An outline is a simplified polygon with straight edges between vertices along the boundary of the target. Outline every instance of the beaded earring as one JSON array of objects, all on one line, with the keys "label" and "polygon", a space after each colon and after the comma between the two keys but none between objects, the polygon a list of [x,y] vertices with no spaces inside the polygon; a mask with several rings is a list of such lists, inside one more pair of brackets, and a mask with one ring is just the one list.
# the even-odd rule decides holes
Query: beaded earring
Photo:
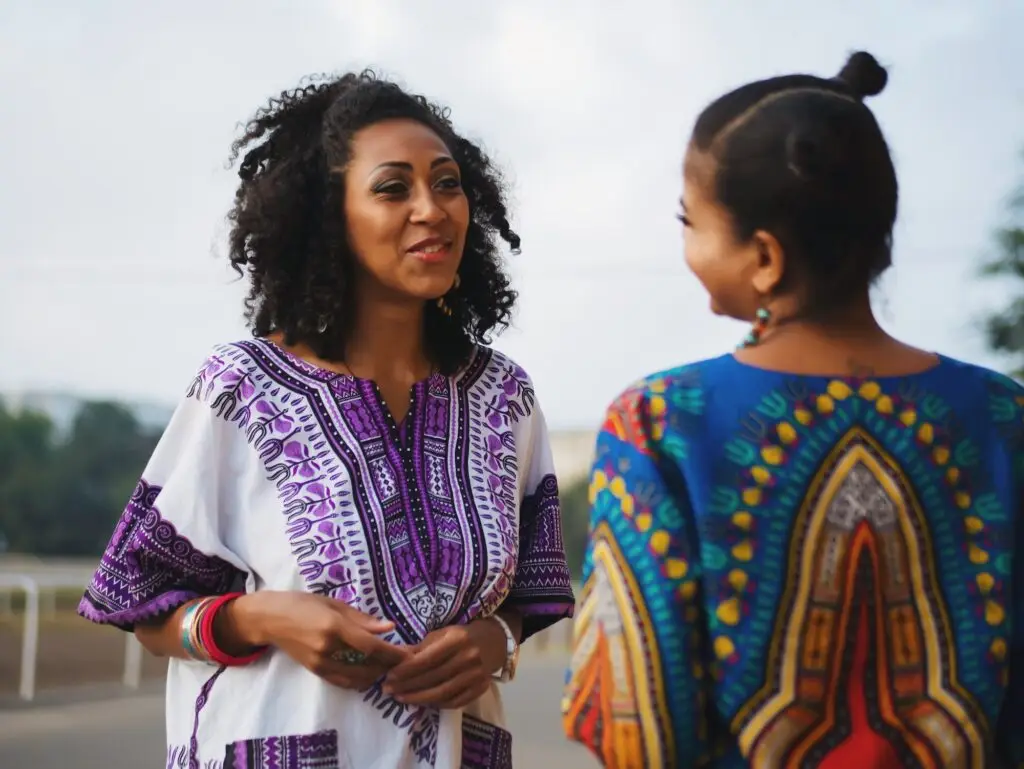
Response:
[{"label": "beaded earring", "polygon": [[755,320],[749,332],[744,338],[739,346],[740,349],[754,346],[758,344],[771,318],[771,312],[766,308],[763,307],[758,309],[755,316]]}]

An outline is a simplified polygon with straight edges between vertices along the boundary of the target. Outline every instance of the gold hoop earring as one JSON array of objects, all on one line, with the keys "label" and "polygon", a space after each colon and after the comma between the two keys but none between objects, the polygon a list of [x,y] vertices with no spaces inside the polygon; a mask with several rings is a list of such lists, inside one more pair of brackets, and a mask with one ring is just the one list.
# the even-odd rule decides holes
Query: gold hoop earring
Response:
[{"label": "gold hoop earring", "polygon": [[453,311],[450,305],[445,300],[445,296],[454,292],[459,288],[461,282],[460,275],[456,273],[452,286],[447,293],[436,300],[436,304],[443,314],[450,317]]}]

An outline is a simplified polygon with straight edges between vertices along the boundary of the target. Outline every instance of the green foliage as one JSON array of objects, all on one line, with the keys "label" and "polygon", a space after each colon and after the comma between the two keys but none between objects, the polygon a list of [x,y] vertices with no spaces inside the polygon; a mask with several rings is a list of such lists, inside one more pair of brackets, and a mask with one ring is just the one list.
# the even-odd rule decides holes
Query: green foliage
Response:
[{"label": "green foliage", "polygon": [[41,413],[11,412],[0,403],[0,533],[11,551],[44,555],[93,555],[101,552],[159,436],[144,430],[129,411],[115,403],[95,402],[83,404],[66,440],[58,440],[50,419]]},{"label": "green foliage", "polygon": [[[982,274],[1017,281],[1020,291],[1024,286],[1024,186],[1012,199],[1009,209],[1010,216],[1006,226],[997,231],[995,238],[996,256],[983,265]],[[1024,296],[1019,296],[1001,311],[988,317],[985,327],[988,344],[993,350],[1009,354],[1015,362],[1013,374],[1019,378],[1024,376]]]},{"label": "green foliage", "polygon": [[563,529],[563,538],[568,564],[574,580],[580,580],[584,555],[588,537],[589,519],[588,479],[584,477],[568,485],[560,494]]}]

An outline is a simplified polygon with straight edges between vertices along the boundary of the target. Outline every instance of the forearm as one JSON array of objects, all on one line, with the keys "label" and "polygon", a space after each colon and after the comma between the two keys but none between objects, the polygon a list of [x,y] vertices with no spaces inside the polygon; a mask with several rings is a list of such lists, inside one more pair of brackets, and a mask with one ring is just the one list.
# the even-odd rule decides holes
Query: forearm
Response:
[{"label": "forearm", "polygon": [[[503,669],[507,661],[507,644],[505,630],[492,618],[483,621],[489,632],[486,637],[486,644],[483,648],[485,662],[489,671],[494,674]],[[505,607],[496,611],[496,616],[501,618],[508,626],[518,645],[522,635],[522,616],[517,610]]]},{"label": "forearm", "polygon": [[169,614],[160,617],[154,620],[136,624],[134,634],[142,646],[154,656],[163,657],[190,658],[183,647],[181,626],[182,620],[189,607],[201,599],[194,599],[181,606]]},{"label": "forearm", "polygon": [[[245,594],[221,607],[214,618],[213,633],[215,642],[222,651],[233,656],[243,656],[262,644],[262,631],[259,616],[257,594]],[[156,656],[189,659],[193,658],[185,649],[187,629],[182,626],[187,613],[193,605],[205,599],[198,598],[188,602],[170,613],[152,622],[135,625],[135,636],[145,649]]]},{"label": "forearm", "polygon": [[517,609],[505,607],[502,607],[496,612],[508,625],[517,643],[521,643],[523,632],[523,620],[522,615]]}]

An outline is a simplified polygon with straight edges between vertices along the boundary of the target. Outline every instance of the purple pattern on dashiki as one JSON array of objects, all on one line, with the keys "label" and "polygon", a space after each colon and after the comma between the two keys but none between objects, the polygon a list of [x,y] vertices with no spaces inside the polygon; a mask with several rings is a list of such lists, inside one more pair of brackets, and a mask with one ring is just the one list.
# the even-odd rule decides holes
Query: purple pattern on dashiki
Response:
[{"label": "purple pattern on dashiki", "polygon": [[199,745],[198,740],[198,733],[200,721],[200,716],[208,701],[214,685],[221,676],[228,669],[222,665],[213,673],[202,686],[194,706],[194,714],[193,727],[189,745],[188,762],[189,769],[200,769],[200,764],[198,760]]},{"label": "purple pattern on dashiki", "polygon": [[222,769],[339,769],[338,736],[336,730],[325,730],[313,734],[263,738],[240,741],[227,747]]},{"label": "purple pattern on dashiki", "polygon": [[[499,353],[480,347],[469,364],[457,377],[433,376],[412,388],[409,416],[399,429],[371,382],[313,367],[263,339],[218,346],[189,388],[190,407],[236,429],[246,442],[234,444],[262,465],[263,474],[276,489],[290,549],[308,591],[336,597],[370,615],[387,617],[397,626],[385,639],[396,643],[417,643],[432,630],[494,613],[507,598],[523,611],[529,633],[572,613],[573,599],[561,544],[557,490],[553,477],[522,478],[531,442],[547,440],[542,422],[534,422],[535,396],[527,373]],[[417,761],[431,765],[436,761],[440,713],[435,709],[402,705],[372,686],[363,701],[405,735]],[[502,734],[470,729],[471,766],[500,766]],[[164,580],[162,560],[138,563],[139,573],[154,568],[156,580]],[[196,726],[214,676],[196,700]],[[206,719],[230,718],[219,704],[216,713],[203,712]],[[199,745],[206,762],[211,746]],[[523,487],[535,491],[520,500]],[[198,752],[191,742],[191,766]]]},{"label": "purple pattern on dashiki", "polygon": [[178,533],[174,525],[163,518],[155,504],[162,489],[141,479],[121,516],[99,566],[78,607],[79,614],[92,621],[106,623],[130,631],[138,621],[163,614],[200,595],[215,595],[225,593],[244,575],[230,563],[198,551],[188,539]]},{"label": "purple pattern on dashiki", "polygon": [[495,580],[494,589],[481,594],[475,588],[472,602],[465,607],[459,622],[467,622],[478,616],[491,616],[504,600],[514,577],[518,551],[517,531],[513,523],[517,517],[516,500],[521,471],[516,444],[516,426],[532,413],[535,403],[535,393],[531,381],[519,366],[503,356],[493,355],[493,365],[486,366],[480,375],[480,385],[473,400],[467,397],[463,412],[470,427],[468,445],[471,470],[472,505],[486,537],[493,545],[483,551],[487,555],[486,576]]},{"label": "purple pattern on dashiki", "polygon": [[[415,385],[404,430],[398,429],[371,382],[315,368],[262,339],[220,346],[193,382],[188,395],[208,403],[221,418],[241,429],[262,460],[268,479],[277,485],[293,554],[310,590],[336,597],[373,616],[383,615],[396,623],[397,635],[406,643],[417,643],[432,630],[480,615],[485,593],[497,607],[510,586],[517,556],[516,495],[519,468],[513,423],[530,415],[534,400],[532,385],[520,368],[482,348],[456,380],[437,375]],[[436,754],[437,720],[418,707],[407,707],[372,689],[368,700],[384,717],[409,732],[421,759],[431,763]]]},{"label": "purple pattern on dashiki", "polygon": [[165,769],[186,769],[188,757],[188,747],[184,745],[176,745],[172,744],[167,746],[167,753]]},{"label": "purple pattern on dashiki", "polygon": [[[399,431],[370,382],[318,369],[261,339],[222,346],[195,380],[189,394],[206,398],[221,417],[238,425],[261,456],[269,478],[279,486],[293,551],[310,589],[358,604],[365,612],[393,620],[406,643],[416,643],[434,629],[494,613],[511,589],[511,601],[536,618],[528,623],[531,632],[572,614],[573,596],[561,546],[557,484],[552,476],[544,479],[518,512],[515,508],[519,476],[515,425],[531,416],[535,402],[532,384],[523,370],[502,355],[482,347],[457,381],[436,375],[414,387],[407,422]],[[486,581],[494,581],[493,588],[480,595]],[[370,557],[375,549],[385,557]]]},{"label": "purple pattern on dashiki", "polygon": [[[169,745],[167,749],[166,769],[188,769],[188,760],[189,748],[185,745]],[[202,762],[201,769],[223,769],[223,761],[219,758],[215,759],[207,759]]]},{"label": "purple pattern on dashiki", "polygon": [[460,769],[512,769],[512,735],[504,729],[464,714],[462,730],[462,759]]},{"label": "purple pattern on dashiki", "polygon": [[[339,454],[318,429],[318,415],[308,394],[286,377],[294,371],[268,366],[265,372],[249,358],[249,344],[222,345],[195,378],[188,392],[188,396],[208,403],[219,417],[238,427],[258,453],[269,479],[277,486],[287,524],[287,532],[301,573],[312,592],[329,595],[352,604],[358,594],[345,558],[344,541],[357,533],[358,521],[338,519],[338,508],[351,503],[352,485],[346,482]],[[320,370],[307,365],[306,380]]]},{"label": "purple pattern on dashiki", "polygon": [[515,576],[505,604],[518,610],[523,619],[521,641],[561,619],[572,616],[574,605],[571,578],[566,565],[560,515],[559,491],[556,477],[550,473],[542,479],[535,492],[522,501],[520,515],[519,544],[519,557]]}]

